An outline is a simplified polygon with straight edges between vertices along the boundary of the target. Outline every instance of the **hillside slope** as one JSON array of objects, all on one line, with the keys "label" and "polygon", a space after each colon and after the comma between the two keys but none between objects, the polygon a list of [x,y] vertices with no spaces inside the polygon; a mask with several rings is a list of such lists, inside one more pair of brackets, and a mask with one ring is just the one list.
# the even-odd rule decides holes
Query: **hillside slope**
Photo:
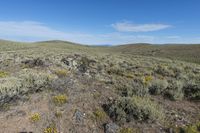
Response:
[{"label": "hillside slope", "polygon": [[[51,41],[31,43],[19,43],[4,41],[0,41],[0,132],[4,133],[23,132],[46,133],[141,133],[151,133],[192,132],[198,133],[200,126],[200,65],[194,63],[177,60],[177,57],[182,54],[184,47],[186,52],[192,59],[194,55],[199,55],[189,50],[188,46],[157,46],[146,44],[118,46],[112,47],[95,47],[85,46],[69,42],[57,41]],[[147,52],[156,49],[163,52],[159,55],[157,51],[154,57]],[[170,56],[170,60],[165,54],[171,54],[170,50],[179,52]],[[197,49],[199,45],[191,45],[191,50]],[[158,56],[163,55],[163,57]]]},{"label": "hillside slope", "polygon": [[171,44],[161,45],[141,44],[131,44],[129,45],[124,45],[118,46],[111,48],[111,51],[123,53],[123,54],[140,55],[148,56],[159,57],[168,58],[180,60],[197,63],[200,63],[200,44],[193,44],[189,45],[183,44],[184,45],[178,44],[174,44],[176,45]]}]

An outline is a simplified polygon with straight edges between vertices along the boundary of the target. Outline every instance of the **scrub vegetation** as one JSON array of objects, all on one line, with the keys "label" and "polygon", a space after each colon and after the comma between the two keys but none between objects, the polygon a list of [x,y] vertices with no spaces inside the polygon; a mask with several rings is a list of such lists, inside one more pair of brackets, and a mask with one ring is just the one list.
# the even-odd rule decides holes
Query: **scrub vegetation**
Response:
[{"label": "scrub vegetation", "polygon": [[62,41],[51,41],[32,43],[21,43],[5,41],[0,41],[0,119],[0,128],[2,132],[31,132],[58,133],[65,132],[74,133],[78,132],[85,133],[138,133],[142,132],[189,133],[196,133],[200,132],[200,76],[199,53],[200,45],[166,45],[160,46],[145,44],[126,45],[109,47],[103,47],[85,46]]}]

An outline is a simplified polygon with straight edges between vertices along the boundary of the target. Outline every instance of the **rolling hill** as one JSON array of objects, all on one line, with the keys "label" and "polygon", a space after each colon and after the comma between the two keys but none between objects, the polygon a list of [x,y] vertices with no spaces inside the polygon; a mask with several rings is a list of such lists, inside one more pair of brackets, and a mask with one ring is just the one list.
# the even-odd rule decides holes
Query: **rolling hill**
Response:
[{"label": "rolling hill", "polygon": [[176,45],[131,44],[116,46],[88,46],[65,41],[56,40],[30,43],[20,42],[16,42],[1,40],[0,43],[0,132],[10,133],[15,132],[58,133],[133,133],[151,133],[160,132],[169,133],[173,132],[182,133],[199,132],[200,124],[200,57],[200,45]]}]

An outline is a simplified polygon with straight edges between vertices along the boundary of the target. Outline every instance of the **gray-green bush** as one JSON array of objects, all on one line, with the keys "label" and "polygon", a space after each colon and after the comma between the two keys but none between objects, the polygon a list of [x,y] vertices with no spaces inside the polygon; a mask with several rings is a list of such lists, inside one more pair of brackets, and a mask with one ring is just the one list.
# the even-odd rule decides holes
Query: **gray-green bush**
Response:
[{"label": "gray-green bush", "polygon": [[148,85],[146,85],[141,81],[143,80],[137,79],[128,81],[122,81],[118,83],[117,84],[116,89],[117,87],[118,94],[121,96],[126,96],[124,97],[136,95],[137,96],[145,96],[149,94],[149,92]]},{"label": "gray-green bush", "polygon": [[183,87],[183,82],[175,80],[171,80],[173,81],[170,81],[169,85],[165,91],[164,94],[166,97],[172,100],[182,100],[184,96]]},{"label": "gray-green bush", "polygon": [[187,83],[186,84],[183,89],[184,90],[184,94],[186,98],[193,100],[200,100],[200,82],[190,81]]},{"label": "gray-green bush", "polygon": [[50,80],[49,74],[43,72],[39,72],[35,70],[29,69],[25,69],[16,74],[19,75],[15,77],[3,78],[0,81],[0,104],[2,104],[6,102],[8,102],[16,97],[20,97],[20,96],[25,94],[29,92],[36,92],[41,90],[41,89],[46,87]]},{"label": "gray-green bush", "polygon": [[148,98],[144,97],[135,96],[131,97],[124,97],[118,98],[115,102],[110,105],[109,104],[108,112],[109,116],[114,120],[118,122],[123,122],[127,121],[128,122],[133,120],[144,121],[150,120],[151,121],[162,121],[164,117],[164,115],[162,107],[157,104],[156,102],[152,101]]},{"label": "gray-green bush", "polygon": [[153,80],[150,87],[149,86],[149,90],[150,94],[157,95],[161,94],[161,92],[162,94],[164,90],[168,87],[168,83],[167,80],[166,80],[157,79]]}]

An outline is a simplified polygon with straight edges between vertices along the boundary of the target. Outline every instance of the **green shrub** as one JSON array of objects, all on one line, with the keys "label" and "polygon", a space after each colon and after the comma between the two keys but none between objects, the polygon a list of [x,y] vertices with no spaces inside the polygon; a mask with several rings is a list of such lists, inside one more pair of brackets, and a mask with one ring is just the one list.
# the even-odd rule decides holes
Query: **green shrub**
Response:
[{"label": "green shrub", "polygon": [[126,96],[124,97],[136,95],[139,96],[145,96],[149,94],[149,90],[147,85],[142,83],[144,82],[143,81],[139,79],[135,79],[134,81],[122,81],[118,83],[116,87],[117,89],[118,94],[121,96]]},{"label": "green shrub", "polygon": [[121,133],[134,133],[134,132],[132,128],[123,128],[118,132]]},{"label": "green shrub", "polygon": [[169,70],[168,66],[160,65],[159,64],[155,70],[156,73],[161,75],[164,76],[174,76],[174,74],[172,70]]},{"label": "green shrub", "polygon": [[138,96],[133,96],[132,98],[130,97],[122,97],[118,99],[113,103],[110,106],[109,104],[108,112],[109,116],[116,121],[123,122],[127,121],[128,122],[133,120],[134,119],[140,121],[144,121],[148,120],[152,121],[152,122],[157,120],[162,121],[164,117],[163,110],[158,104],[152,101],[148,98],[144,97],[143,98]]},{"label": "green shrub", "polygon": [[55,71],[55,73],[57,76],[62,78],[63,77],[67,76],[68,72],[67,70],[63,69],[59,69]]},{"label": "green shrub", "polygon": [[46,128],[44,129],[43,133],[58,133],[58,131],[55,125],[56,124],[52,124],[50,125]]},{"label": "green shrub", "polygon": [[200,133],[200,122],[197,122],[197,123],[182,127],[174,127],[172,128],[174,133]]},{"label": "green shrub", "polygon": [[132,84],[132,93],[137,96],[143,96],[141,97],[146,96],[149,94],[149,85],[141,83],[140,81],[134,81]]},{"label": "green shrub", "polygon": [[157,79],[153,80],[149,89],[150,94],[157,95],[161,94],[168,86],[168,84],[167,80],[164,80]]},{"label": "green shrub", "polygon": [[116,75],[120,76],[124,76],[125,70],[124,69],[115,67],[111,67],[108,71],[107,69],[107,73],[111,75],[115,74]]},{"label": "green shrub", "polygon": [[153,77],[151,76],[145,76],[143,79],[143,84],[148,85],[153,79]]},{"label": "green shrub", "polygon": [[172,100],[182,100],[184,96],[183,89],[183,83],[180,81],[171,81],[169,85],[165,91],[164,94],[166,97]]},{"label": "green shrub", "polygon": [[200,83],[197,82],[197,83],[193,81],[189,81],[184,87],[184,94],[186,98],[193,100],[200,100]]},{"label": "green shrub", "polygon": [[39,113],[35,113],[31,115],[29,119],[30,119],[31,122],[36,122],[40,120],[41,119],[41,115]]},{"label": "green shrub", "polygon": [[4,78],[0,80],[0,104],[2,104],[6,102],[8,102],[12,99],[14,100],[15,98],[20,97],[20,96],[30,92],[34,92],[41,91],[41,89],[45,88],[49,82],[50,81],[49,76],[49,74],[41,72],[39,72],[35,70],[27,69],[25,69],[19,72],[17,77],[14,77]]},{"label": "green shrub", "polygon": [[99,121],[105,120],[106,117],[106,113],[102,110],[98,108],[99,109],[96,109],[93,113],[95,117],[96,120]]},{"label": "green shrub", "polygon": [[66,103],[67,101],[67,96],[65,95],[58,95],[53,97],[53,101],[55,105],[60,106]]},{"label": "green shrub", "polygon": [[8,73],[3,71],[0,71],[0,78],[4,78],[4,77],[8,76]]},{"label": "green shrub", "polygon": [[183,69],[181,66],[173,65],[172,65],[168,68],[173,71],[175,79],[176,78],[181,78],[183,75],[184,70]]},{"label": "green shrub", "polygon": [[63,114],[61,113],[63,112],[57,111],[55,113],[55,117],[57,118],[61,118]]}]

